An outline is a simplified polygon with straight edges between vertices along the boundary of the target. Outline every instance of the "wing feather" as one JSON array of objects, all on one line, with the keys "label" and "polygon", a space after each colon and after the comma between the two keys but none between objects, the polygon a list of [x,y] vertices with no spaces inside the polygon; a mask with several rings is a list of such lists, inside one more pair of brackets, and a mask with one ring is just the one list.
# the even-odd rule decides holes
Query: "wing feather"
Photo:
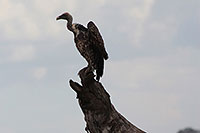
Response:
[{"label": "wing feather", "polygon": [[104,42],[102,37],[96,25],[95,25],[91,20],[87,25],[88,30],[90,34],[90,37],[92,38],[90,38],[93,42],[94,45],[96,45],[102,55],[105,60],[108,59],[108,55],[106,51],[104,46]]}]

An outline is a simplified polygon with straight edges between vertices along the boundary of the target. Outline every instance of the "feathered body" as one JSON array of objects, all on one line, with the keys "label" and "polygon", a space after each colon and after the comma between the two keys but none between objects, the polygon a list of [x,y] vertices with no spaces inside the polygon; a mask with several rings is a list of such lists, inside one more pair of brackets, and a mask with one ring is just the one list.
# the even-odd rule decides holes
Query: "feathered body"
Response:
[{"label": "feathered body", "polygon": [[80,24],[72,24],[72,17],[69,13],[65,13],[63,14],[56,19],[65,19],[68,21],[67,26],[68,29],[74,33],[74,40],[77,48],[81,55],[85,58],[88,63],[88,68],[92,70],[96,70],[96,78],[99,82],[100,76],[101,78],[103,74],[104,64],[104,60],[108,59],[108,55],[106,51],[104,46],[104,42],[100,33],[98,29],[95,24],[91,21],[87,24],[87,28]]}]

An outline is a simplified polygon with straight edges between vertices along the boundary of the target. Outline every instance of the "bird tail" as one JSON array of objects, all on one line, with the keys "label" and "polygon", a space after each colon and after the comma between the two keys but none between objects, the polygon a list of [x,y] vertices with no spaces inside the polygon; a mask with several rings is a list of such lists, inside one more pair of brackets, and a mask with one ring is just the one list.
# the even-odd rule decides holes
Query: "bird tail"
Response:
[{"label": "bird tail", "polygon": [[104,62],[104,60],[102,56],[101,58],[99,58],[97,65],[96,72],[96,76],[97,74],[96,79],[98,81],[101,79],[99,78],[103,76]]}]

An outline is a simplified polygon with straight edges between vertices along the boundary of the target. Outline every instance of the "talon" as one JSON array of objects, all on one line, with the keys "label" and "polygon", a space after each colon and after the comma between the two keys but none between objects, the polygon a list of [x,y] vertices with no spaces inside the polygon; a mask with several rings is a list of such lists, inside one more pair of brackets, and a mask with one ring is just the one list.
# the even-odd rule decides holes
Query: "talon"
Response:
[{"label": "talon", "polygon": [[85,71],[85,75],[90,74],[88,73],[92,72],[92,68],[88,66]]}]

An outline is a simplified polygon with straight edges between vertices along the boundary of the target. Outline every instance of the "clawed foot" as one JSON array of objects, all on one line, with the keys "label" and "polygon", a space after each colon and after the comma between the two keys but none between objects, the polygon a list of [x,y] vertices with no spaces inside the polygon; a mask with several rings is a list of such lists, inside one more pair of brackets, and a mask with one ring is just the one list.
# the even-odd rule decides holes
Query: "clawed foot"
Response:
[{"label": "clawed foot", "polygon": [[92,67],[88,66],[87,66],[85,70],[85,75],[90,75],[88,74],[93,73],[93,71]]},{"label": "clawed foot", "polygon": [[93,73],[92,68],[88,66],[89,67],[86,67],[82,69],[78,72],[78,74],[81,79],[81,80],[85,82],[86,81],[90,81],[88,80],[94,79],[95,75]]}]

